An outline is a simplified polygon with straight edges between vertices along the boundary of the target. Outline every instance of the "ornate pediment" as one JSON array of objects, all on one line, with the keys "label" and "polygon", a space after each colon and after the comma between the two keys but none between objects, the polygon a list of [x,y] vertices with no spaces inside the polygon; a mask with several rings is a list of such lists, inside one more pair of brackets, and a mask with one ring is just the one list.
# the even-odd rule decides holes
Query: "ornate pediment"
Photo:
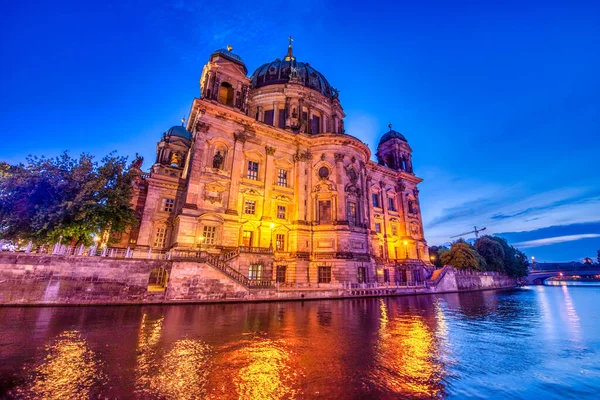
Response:
[{"label": "ornate pediment", "polygon": [[322,180],[314,186],[313,193],[324,192],[335,192],[335,185],[330,181],[326,180]]},{"label": "ornate pediment", "polygon": [[204,196],[204,200],[208,201],[212,204],[217,203],[222,203],[223,193],[227,188],[227,187],[218,182],[214,181],[216,182],[211,182],[205,185]]}]

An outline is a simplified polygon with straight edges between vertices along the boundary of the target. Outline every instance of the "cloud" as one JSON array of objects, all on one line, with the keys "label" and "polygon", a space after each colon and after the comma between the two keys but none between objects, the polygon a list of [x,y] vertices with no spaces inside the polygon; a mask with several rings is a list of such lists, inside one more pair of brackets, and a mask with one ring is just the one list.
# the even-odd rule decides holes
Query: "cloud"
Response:
[{"label": "cloud", "polygon": [[553,237],[546,238],[527,241],[516,243],[514,245],[515,247],[524,248],[528,248],[546,246],[554,244],[575,241],[583,239],[596,238],[600,237],[600,234],[578,234],[576,235],[572,235]]}]

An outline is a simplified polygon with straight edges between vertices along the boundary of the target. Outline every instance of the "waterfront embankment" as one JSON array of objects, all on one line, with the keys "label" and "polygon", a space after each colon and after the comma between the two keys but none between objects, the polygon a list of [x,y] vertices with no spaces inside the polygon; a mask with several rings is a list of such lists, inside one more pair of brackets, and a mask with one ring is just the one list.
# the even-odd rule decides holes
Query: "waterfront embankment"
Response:
[{"label": "waterfront embankment", "polygon": [[0,305],[83,305],[156,304],[277,301],[431,294],[509,288],[516,287],[515,279],[491,272],[460,271],[448,266],[435,272],[431,279],[416,283],[399,283],[393,282],[356,284],[342,283],[281,284],[237,278],[231,273],[205,260],[164,260],[69,256],[16,253],[0,253]]}]

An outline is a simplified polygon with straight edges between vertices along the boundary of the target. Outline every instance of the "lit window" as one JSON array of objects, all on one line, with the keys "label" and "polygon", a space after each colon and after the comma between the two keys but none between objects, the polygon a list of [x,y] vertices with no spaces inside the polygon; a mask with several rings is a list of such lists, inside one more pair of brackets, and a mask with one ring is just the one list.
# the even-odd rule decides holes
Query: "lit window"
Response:
[{"label": "lit window", "polygon": [[388,200],[388,210],[393,211],[395,211],[394,199],[393,197],[389,197]]},{"label": "lit window", "polygon": [[167,212],[171,212],[174,210],[174,206],[175,200],[173,199],[166,198],[164,199],[163,200],[163,208],[162,206],[163,211]]},{"label": "lit window", "polygon": [[165,246],[166,234],[166,228],[162,227],[157,228],[157,229],[155,234],[153,246],[157,248],[162,248]]},{"label": "lit window", "polygon": [[253,232],[251,231],[243,231],[243,235],[242,240],[243,246],[247,247],[251,247],[252,245]]},{"label": "lit window", "polygon": [[245,203],[244,213],[247,214],[255,214],[256,205],[256,201],[254,200],[246,200]]},{"label": "lit window", "polygon": [[330,283],[331,281],[331,267],[322,266],[318,266],[318,283]]},{"label": "lit window", "polygon": [[379,223],[375,223],[375,229],[376,233],[381,233],[381,224]]},{"label": "lit window", "polygon": [[287,170],[279,169],[278,168],[277,185],[279,186],[286,187],[288,186],[287,177]]},{"label": "lit window", "polygon": [[396,236],[397,234],[397,228],[395,224],[392,224],[391,227],[391,232],[392,236]]},{"label": "lit window", "polygon": [[356,203],[354,202],[348,202],[347,213],[347,217],[349,224],[349,225],[354,226],[356,225],[357,217],[357,210]]},{"label": "lit window", "polygon": [[286,217],[286,207],[284,206],[278,205],[277,208],[277,218],[281,219],[285,219]]},{"label": "lit window", "polygon": [[372,195],[372,199],[373,207],[377,207],[378,208],[380,207],[379,203],[379,199],[378,194],[374,193]]},{"label": "lit window", "polygon": [[284,234],[277,234],[276,237],[276,250],[279,251],[285,251],[285,238]]},{"label": "lit window", "polygon": [[253,161],[249,161],[248,164],[248,173],[247,178],[251,180],[258,180],[258,168],[259,164],[258,163]]},{"label": "lit window", "polygon": [[285,266],[277,266],[276,275],[276,282],[281,283],[285,283],[286,281],[286,273],[287,267]]},{"label": "lit window", "polygon": [[260,280],[262,277],[262,265],[260,264],[251,264],[249,270],[249,279],[254,280]]},{"label": "lit window", "polygon": [[215,226],[204,226],[203,229],[203,236],[204,238],[203,243],[209,245],[214,245],[216,242],[216,231],[217,227]]}]

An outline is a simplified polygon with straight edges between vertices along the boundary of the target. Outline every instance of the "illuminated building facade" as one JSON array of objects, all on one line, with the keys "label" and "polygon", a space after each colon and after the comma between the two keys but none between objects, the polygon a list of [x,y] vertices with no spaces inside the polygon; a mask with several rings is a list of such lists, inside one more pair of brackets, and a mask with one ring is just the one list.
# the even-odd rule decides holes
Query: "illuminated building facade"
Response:
[{"label": "illuminated building facade", "polygon": [[191,250],[219,254],[249,279],[272,279],[282,283],[401,282],[422,280],[428,275],[430,266],[428,248],[424,238],[417,185],[422,181],[413,174],[410,145],[402,134],[391,129],[380,139],[374,162],[366,144],[345,132],[344,115],[337,90],[311,65],[295,60],[291,42],[284,58],[261,65],[250,77],[242,59],[229,48],[215,51],[204,68],[200,79],[200,97],[194,99],[186,125],[169,128],[158,144],[156,161],[138,186],[139,197],[135,200],[141,215],[139,227],[123,237],[122,244],[138,248]]}]

